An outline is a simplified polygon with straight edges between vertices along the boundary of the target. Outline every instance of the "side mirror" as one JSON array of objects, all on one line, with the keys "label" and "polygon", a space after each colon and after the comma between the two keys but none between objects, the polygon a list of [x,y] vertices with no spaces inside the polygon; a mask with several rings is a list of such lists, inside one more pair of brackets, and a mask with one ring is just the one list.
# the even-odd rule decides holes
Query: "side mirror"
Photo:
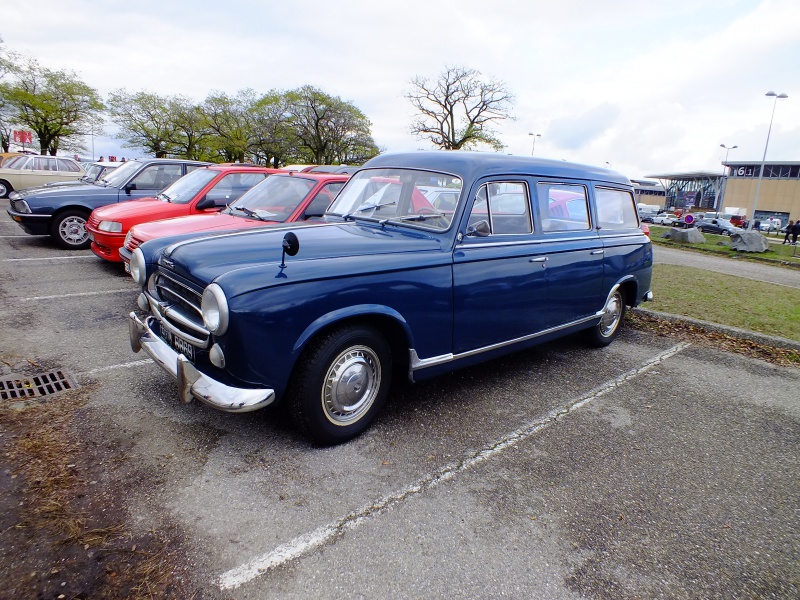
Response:
[{"label": "side mirror", "polygon": [[125,185],[125,191],[128,192],[138,189],[135,182],[129,182],[129,183]]},{"label": "side mirror", "polygon": [[488,221],[484,220],[480,220],[475,223],[467,228],[466,236],[479,237],[486,237],[490,235],[491,229]]},{"label": "side mirror", "polygon": [[204,196],[195,206],[195,210],[201,210],[214,209],[218,208],[215,203],[213,199]]}]

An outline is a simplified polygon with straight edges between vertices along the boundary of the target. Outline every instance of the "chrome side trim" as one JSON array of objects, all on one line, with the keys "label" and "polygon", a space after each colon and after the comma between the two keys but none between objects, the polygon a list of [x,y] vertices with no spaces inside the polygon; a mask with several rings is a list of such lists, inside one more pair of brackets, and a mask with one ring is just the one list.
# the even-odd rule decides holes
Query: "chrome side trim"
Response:
[{"label": "chrome side trim", "polygon": [[163,369],[175,378],[179,386],[179,396],[183,402],[189,402],[194,398],[216,409],[226,412],[250,412],[271,404],[275,399],[274,389],[264,388],[239,388],[226,385],[207,376],[196,369],[185,356],[176,352],[155,334],[149,326],[149,322],[154,317],[149,317],[143,322],[132,311],[129,315],[129,335],[131,348],[135,352],[143,350]]},{"label": "chrome side trim", "polygon": [[593,321],[604,314],[602,309],[593,315],[557,326],[546,329],[536,333],[475,349],[455,355],[451,353],[424,359],[419,358],[415,349],[410,349],[410,374],[418,370],[473,356],[534,339],[540,337],[578,325]]}]

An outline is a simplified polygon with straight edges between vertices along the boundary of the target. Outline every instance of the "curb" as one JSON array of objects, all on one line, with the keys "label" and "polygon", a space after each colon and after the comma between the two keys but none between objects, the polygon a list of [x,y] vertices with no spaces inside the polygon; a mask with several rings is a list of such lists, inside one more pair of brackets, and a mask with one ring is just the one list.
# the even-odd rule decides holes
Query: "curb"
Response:
[{"label": "curb", "polygon": [[695,318],[656,311],[640,307],[636,307],[634,310],[643,314],[671,322],[685,322],[708,330],[720,332],[737,338],[750,340],[761,344],[773,347],[790,349],[800,351],[800,342],[776,336],[772,336],[730,326],[723,325]]}]

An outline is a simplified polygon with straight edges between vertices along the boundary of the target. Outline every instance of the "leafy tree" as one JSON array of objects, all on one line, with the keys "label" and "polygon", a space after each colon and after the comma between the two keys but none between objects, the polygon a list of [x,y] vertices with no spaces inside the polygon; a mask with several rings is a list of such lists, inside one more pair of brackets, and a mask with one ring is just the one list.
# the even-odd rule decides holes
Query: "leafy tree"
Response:
[{"label": "leafy tree", "polygon": [[292,119],[286,94],[273,90],[263,96],[252,105],[250,114],[251,132],[251,152],[256,162],[267,165],[275,165],[286,164],[287,160],[296,155],[296,138],[292,125]]},{"label": "leafy tree", "polygon": [[418,76],[411,80],[412,90],[405,95],[419,114],[410,127],[412,133],[422,139],[427,139],[440,148],[448,150],[467,149],[484,143],[497,151],[505,147],[488,125],[511,118],[509,111],[513,98],[504,83],[491,80],[483,80],[479,71],[462,67],[447,67],[434,81]]},{"label": "leafy tree", "polygon": [[96,90],[79,80],[75,72],[50,70],[39,65],[37,61],[32,59],[13,65],[10,72],[12,76],[9,82],[0,83],[0,95],[8,108],[11,121],[31,129],[37,136],[41,153],[55,155],[60,148],[69,150],[82,149],[82,139],[93,121],[99,118],[103,105]]},{"label": "leafy tree", "polygon": [[215,92],[208,96],[199,109],[204,117],[204,122],[206,127],[212,135],[210,139],[210,148],[225,162],[244,162],[251,145],[251,126],[250,113],[251,109],[256,103],[255,92],[250,89],[239,91],[234,98],[222,92]]},{"label": "leafy tree", "polygon": [[181,157],[194,160],[204,160],[208,158],[208,145],[210,134],[203,114],[199,106],[190,99],[184,96],[176,96],[169,99],[168,104],[168,113],[172,121],[172,133],[168,141],[174,154]]},{"label": "leafy tree", "polygon": [[306,159],[316,164],[333,164],[351,160],[362,162],[380,152],[370,134],[371,123],[355,106],[336,97],[331,96],[312,86],[304,86],[287,94],[292,115],[292,123],[298,142],[298,149]]},{"label": "leafy tree", "polygon": [[120,89],[110,93],[107,103],[110,116],[120,128],[117,138],[125,140],[124,148],[142,148],[157,157],[166,157],[172,149],[172,141],[175,137],[175,124],[171,114],[169,98],[144,91],[133,93]]}]

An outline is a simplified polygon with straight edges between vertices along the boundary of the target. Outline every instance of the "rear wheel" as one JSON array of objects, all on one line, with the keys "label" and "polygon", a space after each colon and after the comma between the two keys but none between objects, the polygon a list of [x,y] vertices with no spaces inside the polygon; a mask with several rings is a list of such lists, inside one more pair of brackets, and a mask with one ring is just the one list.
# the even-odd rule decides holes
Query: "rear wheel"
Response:
[{"label": "rear wheel", "polygon": [[381,334],[369,326],[345,326],[330,332],[312,344],[304,354],[296,368],[297,380],[288,392],[291,416],[298,429],[317,444],[326,445],[344,442],[362,433],[373,421],[386,399],[391,382],[392,360],[390,348]]},{"label": "rear wheel", "polygon": [[13,191],[13,187],[5,180],[0,180],[0,198],[5,198]]},{"label": "rear wheel", "polygon": [[87,249],[91,244],[86,226],[89,214],[84,211],[75,209],[65,211],[55,216],[51,229],[51,235],[59,246],[66,249]]},{"label": "rear wheel", "polygon": [[621,328],[624,317],[626,307],[625,302],[625,295],[622,288],[616,288],[609,297],[603,310],[603,314],[599,323],[587,331],[587,339],[590,345],[597,347],[603,347],[609,345],[617,336]]}]

